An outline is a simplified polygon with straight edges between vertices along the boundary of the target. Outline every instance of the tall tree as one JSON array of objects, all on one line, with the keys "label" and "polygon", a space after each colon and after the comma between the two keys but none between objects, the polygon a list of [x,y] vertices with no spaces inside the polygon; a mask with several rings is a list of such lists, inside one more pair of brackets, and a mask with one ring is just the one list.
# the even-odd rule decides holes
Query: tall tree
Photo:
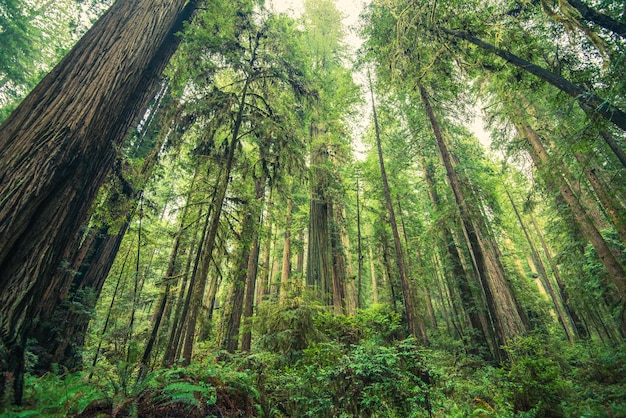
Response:
[{"label": "tall tree", "polygon": [[423,319],[416,318],[415,307],[414,294],[408,274],[397,224],[383,157],[380,128],[376,108],[372,83],[371,78],[368,73],[369,79],[369,84],[372,106],[372,113],[376,140],[376,144],[385,200],[389,217],[389,223],[391,227],[393,235],[397,266],[401,281],[403,298],[404,305],[409,331],[413,336],[424,344],[428,344],[428,340]]},{"label": "tall tree", "polygon": [[57,306],[57,293],[66,284],[49,282],[49,278],[59,266],[66,249],[87,217],[89,209],[112,164],[116,150],[158,86],[161,72],[180,42],[175,34],[190,17],[196,4],[182,0],[164,0],[157,3],[147,1],[118,1],[94,26],[6,120],[0,128],[0,189],[4,190],[0,212],[0,308],[2,342],[8,350],[8,357],[3,359],[1,368],[16,373],[15,401],[21,402],[24,344],[34,320]]}]

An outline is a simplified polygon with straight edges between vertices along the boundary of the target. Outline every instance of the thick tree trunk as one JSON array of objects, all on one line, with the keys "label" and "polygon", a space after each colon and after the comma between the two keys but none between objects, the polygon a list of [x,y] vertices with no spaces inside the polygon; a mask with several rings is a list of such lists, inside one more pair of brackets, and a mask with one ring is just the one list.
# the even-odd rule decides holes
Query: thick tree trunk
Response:
[{"label": "thick tree trunk", "polygon": [[[284,242],[282,258],[281,278],[280,282],[279,299],[281,305],[284,305],[285,301],[286,301],[289,289],[289,281],[291,273],[291,227],[293,215],[293,200],[291,196],[287,196],[287,211],[285,223]],[[293,189],[293,181],[290,188],[290,193]]]},{"label": "thick tree trunk", "polygon": [[345,298],[346,314],[353,316],[355,315],[358,307],[358,296],[356,278],[351,257],[351,251],[349,235],[345,225],[346,213],[345,205],[341,212],[336,214],[337,219],[335,221],[339,228],[340,239],[345,265],[344,294]]},{"label": "thick tree trunk", "polygon": [[0,336],[9,353],[8,361],[0,363],[1,369],[16,372],[15,400],[20,403],[22,372],[12,364],[22,364],[23,346],[32,322],[38,318],[43,307],[51,311],[57,306],[58,292],[64,288],[65,283],[50,283],[49,278],[54,274],[81,225],[85,222],[91,204],[115,157],[115,147],[121,143],[129,129],[154,93],[161,72],[180,41],[174,34],[182,29],[182,23],[191,16],[196,3],[183,0],[118,0],[70,52],[18,107],[0,128],[0,190],[4,191],[0,213]]},{"label": "thick tree trunk", "polygon": [[[469,351],[476,354],[481,353],[486,360],[490,361],[494,359],[494,352],[497,351],[496,344],[496,340],[491,329],[481,320],[479,313],[483,308],[473,295],[468,274],[465,270],[452,233],[448,227],[444,226],[441,230],[443,244],[448,258],[445,268],[447,274],[457,286],[462,307],[469,319],[472,330],[470,334],[472,345],[469,349]],[[436,211],[440,209],[441,203],[441,199],[437,191],[434,176],[434,168],[431,162],[427,162],[422,160],[421,164],[423,168],[425,178],[430,198]],[[491,352],[487,337],[489,336],[494,347]]]},{"label": "thick tree trunk", "polygon": [[324,167],[328,159],[328,153],[324,145],[319,143],[319,138],[322,133],[319,123],[312,121],[311,126],[311,139],[313,148],[311,152],[311,191],[308,236],[309,240],[308,247],[306,283],[317,290],[322,299],[327,305],[331,305],[332,301],[331,252],[330,245],[328,200],[326,194],[327,182],[325,178],[329,175]]},{"label": "thick tree trunk", "polygon": [[331,269],[332,287],[333,310],[335,314],[346,314],[345,293],[346,269],[344,254],[341,242],[336,204],[330,202],[328,206],[329,212],[329,218],[331,219],[330,242],[331,255],[332,265]]}]

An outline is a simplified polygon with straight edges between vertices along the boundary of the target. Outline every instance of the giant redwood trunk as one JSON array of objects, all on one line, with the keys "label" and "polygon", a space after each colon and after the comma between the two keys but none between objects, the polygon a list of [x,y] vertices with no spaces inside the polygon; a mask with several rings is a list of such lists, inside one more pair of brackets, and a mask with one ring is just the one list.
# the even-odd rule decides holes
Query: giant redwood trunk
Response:
[{"label": "giant redwood trunk", "polygon": [[86,219],[92,202],[115,157],[115,150],[154,93],[162,70],[178,45],[175,35],[193,12],[194,1],[185,6],[186,0],[121,0],[116,2],[72,50],[32,92],[0,127],[0,188],[3,192],[0,212],[0,336],[9,353],[0,366],[16,373],[16,401],[20,403],[23,347],[32,323],[40,314],[52,311],[57,304],[57,293],[65,287],[65,283],[51,283],[50,278],[59,267],[67,248]]},{"label": "giant redwood trunk", "polygon": [[328,153],[324,145],[319,143],[319,138],[322,134],[322,128],[318,122],[312,121],[311,126],[311,138],[312,142],[311,159],[311,187],[310,210],[308,233],[309,244],[308,242],[307,267],[306,284],[316,289],[325,302],[330,305],[332,301],[332,287],[331,264],[328,199],[326,193],[328,173],[324,166],[328,163]]}]

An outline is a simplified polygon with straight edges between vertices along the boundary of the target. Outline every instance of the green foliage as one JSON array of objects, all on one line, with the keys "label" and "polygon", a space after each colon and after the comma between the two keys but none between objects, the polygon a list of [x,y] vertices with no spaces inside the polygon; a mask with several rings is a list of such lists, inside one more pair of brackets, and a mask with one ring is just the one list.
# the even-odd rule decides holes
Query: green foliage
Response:
[{"label": "green foliage", "polygon": [[2,412],[3,416],[12,417],[43,416],[69,416],[81,414],[89,405],[101,402],[109,402],[110,398],[98,385],[90,384],[81,373],[75,373],[63,375],[48,373],[41,377],[27,376],[25,380],[24,407],[9,409]]},{"label": "green foliage", "polygon": [[313,325],[313,318],[317,310],[317,308],[297,298],[290,303],[282,306],[278,306],[274,303],[267,303],[260,306],[255,321],[260,336],[259,341],[259,345],[268,351],[291,355],[306,348],[309,344],[317,339],[317,333]]},{"label": "green foliage", "polygon": [[571,384],[562,374],[563,369],[557,356],[550,352],[551,347],[535,335],[517,339],[506,347],[513,360],[509,368],[509,379],[513,386],[513,405],[516,412],[524,411],[532,412],[532,416],[556,417],[564,415],[561,403],[571,388]]}]

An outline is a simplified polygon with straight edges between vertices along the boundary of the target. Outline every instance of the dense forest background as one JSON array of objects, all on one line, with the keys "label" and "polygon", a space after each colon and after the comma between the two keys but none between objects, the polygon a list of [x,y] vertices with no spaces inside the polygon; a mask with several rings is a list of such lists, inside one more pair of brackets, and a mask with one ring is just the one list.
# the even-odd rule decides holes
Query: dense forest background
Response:
[{"label": "dense forest background", "polygon": [[[606,0],[434,1],[374,0],[363,9],[358,28],[347,28],[333,0],[304,0],[302,15],[275,13],[270,4],[249,0],[53,0],[0,0],[0,412],[5,416],[260,416],[495,417],[626,416],[626,8],[622,2]],[[356,52],[345,40],[350,29],[364,41]],[[490,136],[479,139],[470,127],[481,119]]]}]

